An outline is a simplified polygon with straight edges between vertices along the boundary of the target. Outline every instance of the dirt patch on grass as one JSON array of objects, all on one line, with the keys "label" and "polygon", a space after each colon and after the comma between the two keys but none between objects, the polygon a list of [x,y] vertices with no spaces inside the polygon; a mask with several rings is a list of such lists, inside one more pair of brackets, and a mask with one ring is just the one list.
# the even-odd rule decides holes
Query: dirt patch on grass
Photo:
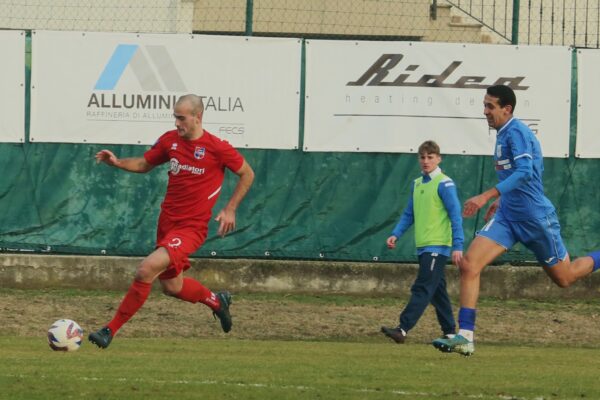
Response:
[{"label": "dirt patch on grass", "polygon": [[[388,340],[378,331],[382,325],[395,326],[406,299],[362,298],[347,296],[300,296],[243,294],[235,295],[231,309],[234,325],[232,332],[227,335],[221,332],[219,322],[214,319],[208,307],[200,304],[191,304],[153,292],[144,306],[119,333],[119,337],[228,337],[244,339],[319,340],[370,342]],[[600,304],[573,301],[563,302],[504,301],[485,299],[479,305],[476,337],[479,342],[525,344],[564,345],[600,347]],[[0,335],[44,336],[47,328],[55,319],[68,318],[76,320],[87,333],[100,327],[111,319],[124,293],[107,292],[51,290],[47,291],[2,289],[0,293]],[[433,310],[430,306],[415,328],[409,332],[409,343],[428,343],[441,333]]]}]

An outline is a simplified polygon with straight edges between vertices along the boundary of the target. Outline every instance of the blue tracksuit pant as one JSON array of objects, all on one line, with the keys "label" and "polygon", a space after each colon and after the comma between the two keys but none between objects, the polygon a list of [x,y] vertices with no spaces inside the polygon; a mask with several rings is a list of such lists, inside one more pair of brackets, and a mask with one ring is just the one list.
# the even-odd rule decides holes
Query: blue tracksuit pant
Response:
[{"label": "blue tracksuit pant", "polygon": [[419,271],[416,279],[411,288],[411,296],[408,303],[400,315],[400,327],[407,332],[414,327],[424,312],[430,302],[435,308],[437,318],[442,330],[443,334],[451,334],[455,333],[456,325],[452,310],[452,306],[446,289],[445,268],[448,257],[437,253],[426,252],[419,255]]}]

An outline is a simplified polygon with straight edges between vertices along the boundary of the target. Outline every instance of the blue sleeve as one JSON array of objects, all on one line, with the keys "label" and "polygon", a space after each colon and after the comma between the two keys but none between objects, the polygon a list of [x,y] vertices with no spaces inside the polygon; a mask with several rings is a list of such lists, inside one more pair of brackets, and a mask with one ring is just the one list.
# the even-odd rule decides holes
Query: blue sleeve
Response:
[{"label": "blue sleeve", "polygon": [[452,235],[452,251],[462,251],[464,243],[464,235],[462,222],[461,205],[459,201],[455,184],[452,180],[441,181],[438,187],[438,193],[447,211],[451,223]]},{"label": "blue sleeve", "polygon": [[529,182],[533,174],[533,166],[532,159],[528,157],[521,157],[523,158],[516,159],[514,163],[515,165],[515,171],[507,178],[501,182],[496,185],[496,188],[501,195]]},{"label": "blue sleeve", "polygon": [[414,221],[413,197],[414,189],[414,184],[412,185],[408,204],[405,208],[401,217],[395,228],[393,230],[391,234],[397,238],[399,238],[413,225]]}]

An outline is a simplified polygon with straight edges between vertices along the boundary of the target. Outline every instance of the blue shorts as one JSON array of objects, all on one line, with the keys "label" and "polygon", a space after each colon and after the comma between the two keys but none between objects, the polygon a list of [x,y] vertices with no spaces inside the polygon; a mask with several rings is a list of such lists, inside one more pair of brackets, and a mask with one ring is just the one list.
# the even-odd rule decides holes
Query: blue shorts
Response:
[{"label": "blue shorts", "polygon": [[560,261],[565,259],[567,255],[567,251],[560,234],[560,225],[556,213],[554,212],[545,217],[538,219],[523,221],[507,221],[501,213],[498,213],[476,234],[490,239],[508,250],[518,241],[534,253],[538,262],[545,266],[551,267]]}]

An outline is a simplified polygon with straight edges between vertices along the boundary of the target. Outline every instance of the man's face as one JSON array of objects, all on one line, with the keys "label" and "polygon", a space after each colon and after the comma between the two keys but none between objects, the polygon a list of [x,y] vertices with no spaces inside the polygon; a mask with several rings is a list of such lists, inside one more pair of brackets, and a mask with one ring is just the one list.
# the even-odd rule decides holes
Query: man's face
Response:
[{"label": "man's face", "polygon": [[484,98],[484,114],[486,117],[489,127],[496,129],[501,128],[512,116],[512,106],[508,105],[502,107],[499,103],[499,99],[486,94]]},{"label": "man's face", "polygon": [[421,169],[423,172],[428,174],[435,170],[438,166],[442,159],[440,155],[432,153],[420,153],[419,156],[419,161]]},{"label": "man's face", "polygon": [[192,112],[192,108],[187,102],[181,102],[183,103],[176,104],[174,110],[175,125],[177,129],[178,133],[180,137],[189,138],[194,137],[197,133],[201,125],[201,113],[195,114]]}]

